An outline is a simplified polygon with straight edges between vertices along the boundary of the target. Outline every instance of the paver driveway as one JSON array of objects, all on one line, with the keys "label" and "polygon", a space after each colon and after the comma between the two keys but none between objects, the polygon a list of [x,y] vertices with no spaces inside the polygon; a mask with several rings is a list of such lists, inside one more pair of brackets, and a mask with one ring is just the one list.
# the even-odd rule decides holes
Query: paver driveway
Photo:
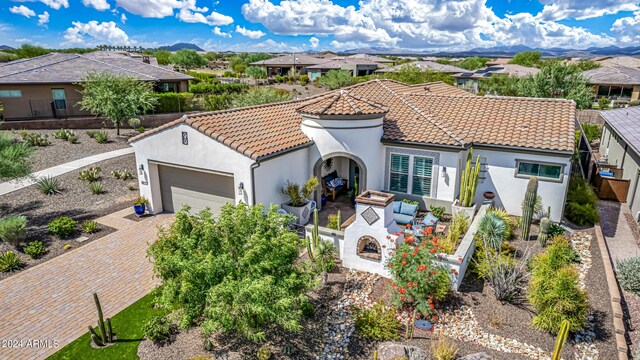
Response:
[{"label": "paver driveway", "polygon": [[[0,359],[41,359],[47,357],[86,332],[88,326],[97,322],[96,310],[92,297],[93,292],[98,292],[105,317],[111,317],[151,291],[158,281],[152,277],[152,265],[146,257],[147,243],[156,240],[157,227],[170,223],[173,218],[172,214],[161,214],[136,222],[120,218],[126,211],[97,220],[120,229],[93,242],[10,277],[0,282]],[[28,340],[49,340],[53,346],[57,340],[58,347],[28,347]],[[10,345],[23,346],[16,348],[6,347]],[[9,341],[23,341],[17,344]]]}]

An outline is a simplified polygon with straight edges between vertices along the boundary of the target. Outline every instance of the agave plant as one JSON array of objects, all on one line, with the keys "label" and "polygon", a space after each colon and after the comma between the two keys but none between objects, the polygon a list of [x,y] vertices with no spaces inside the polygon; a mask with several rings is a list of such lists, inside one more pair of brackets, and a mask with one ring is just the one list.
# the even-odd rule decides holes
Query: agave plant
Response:
[{"label": "agave plant", "polygon": [[507,238],[508,230],[506,222],[497,214],[493,212],[488,212],[479,222],[477,234],[486,246],[495,249],[499,249],[503,241]]},{"label": "agave plant", "polygon": [[285,195],[289,197],[289,205],[297,207],[305,205],[307,203],[307,199],[311,196],[312,192],[318,187],[318,180],[315,176],[311,176],[302,186],[296,183],[291,182],[287,181],[286,185],[280,191]]},{"label": "agave plant", "polygon": [[61,194],[61,185],[60,181],[56,178],[51,176],[47,176],[45,177],[41,177],[37,182],[38,187],[43,194],[50,195]]}]

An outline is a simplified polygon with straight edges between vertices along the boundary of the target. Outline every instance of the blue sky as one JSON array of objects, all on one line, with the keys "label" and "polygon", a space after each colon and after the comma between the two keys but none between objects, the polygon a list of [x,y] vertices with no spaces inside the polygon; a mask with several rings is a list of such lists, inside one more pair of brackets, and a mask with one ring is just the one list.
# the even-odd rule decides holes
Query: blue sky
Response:
[{"label": "blue sky", "polygon": [[638,1],[615,0],[325,0],[14,0],[0,0],[0,43],[14,46],[29,43],[51,47],[87,47],[101,44],[155,46],[191,41],[208,50],[269,51],[340,50],[361,47],[385,47],[421,50],[458,50],[480,47],[523,44],[533,47],[549,47],[582,48],[613,45],[622,46],[640,45],[640,5]]}]

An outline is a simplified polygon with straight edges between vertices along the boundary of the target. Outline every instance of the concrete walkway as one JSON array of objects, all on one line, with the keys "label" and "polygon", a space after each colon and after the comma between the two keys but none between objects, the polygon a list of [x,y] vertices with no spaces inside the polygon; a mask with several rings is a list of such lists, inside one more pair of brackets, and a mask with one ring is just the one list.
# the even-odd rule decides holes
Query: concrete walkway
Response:
[{"label": "concrete walkway", "polygon": [[640,246],[638,246],[638,237],[636,233],[632,228],[633,224],[633,217],[627,204],[622,204],[617,202],[600,200],[598,206],[598,211],[601,217],[600,223],[613,264],[615,265],[617,259],[625,259],[636,255],[640,255]]},{"label": "concrete walkway", "polygon": [[53,177],[61,175],[101,161],[108,160],[117,157],[134,153],[134,149],[131,147],[127,147],[127,148],[115,150],[87,157],[56,166],[39,171],[31,174],[27,177],[22,179],[9,181],[9,182],[0,183],[0,196],[23,188],[32,185],[37,182],[38,179],[45,176],[51,176]]},{"label": "concrete walkway", "polygon": [[[50,355],[87,332],[87,326],[95,324],[98,318],[92,296],[93,291],[99,295],[105,317],[111,317],[147,294],[157,285],[158,281],[152,277],[152,265],[146,257],[147,245],[156,239],[158,226],[169,224],[173,218],[173,214],[160,214],[138,222],[121,218],[133,212],[128,209],[96,220],[121,229],[95,241],[10,277],[0,282],[0,341],[16,341],[14,348],[0,346],[0,359],[43,359]],[[27,340],[49,340],[51,347],[28,347]]]}]

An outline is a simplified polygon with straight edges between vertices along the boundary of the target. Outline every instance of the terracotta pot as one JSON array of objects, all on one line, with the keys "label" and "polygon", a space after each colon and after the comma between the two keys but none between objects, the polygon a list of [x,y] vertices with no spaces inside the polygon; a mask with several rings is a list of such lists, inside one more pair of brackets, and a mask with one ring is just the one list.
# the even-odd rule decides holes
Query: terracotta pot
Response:
[{"label": "terracotta pot", "polygon": [[486,191],[488,192],[484,192],[483,195],[485,198],[486,199],[494,199],[495,197],[495,193],[494,193],[490,191]]}]

